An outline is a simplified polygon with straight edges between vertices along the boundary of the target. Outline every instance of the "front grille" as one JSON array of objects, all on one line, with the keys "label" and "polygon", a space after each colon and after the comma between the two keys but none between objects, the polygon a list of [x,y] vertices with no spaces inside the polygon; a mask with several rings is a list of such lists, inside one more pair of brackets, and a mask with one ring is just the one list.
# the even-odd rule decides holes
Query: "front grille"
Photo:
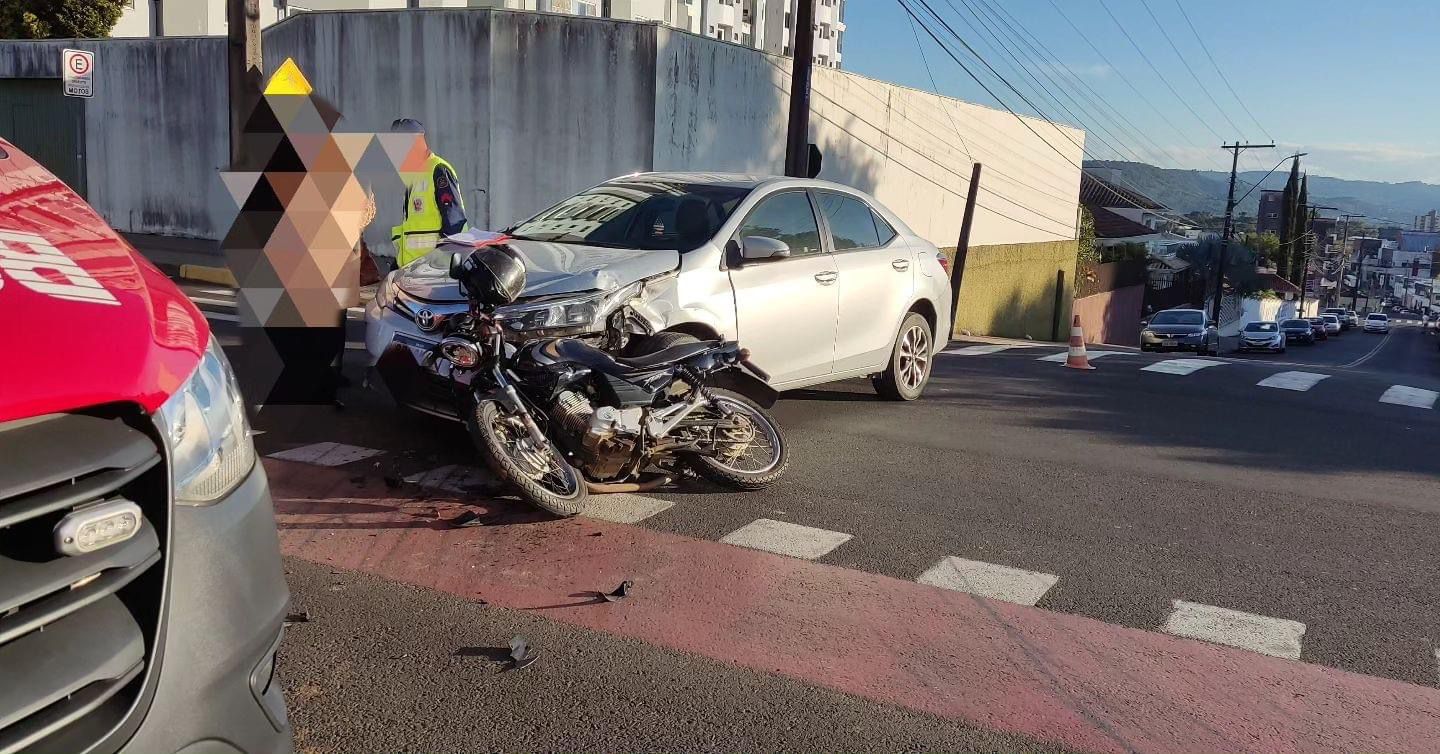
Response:
[{"label": "front grille", "polygon": [[[60,414],[0,424],[0,679],[0,754],[23,751],[76,751],[92,747],[114,730],[137,700],[156,648],[165,569],[162,564],[169,520],[168,484],[163,455],[146,418],[134,410],[108,412]],[[122,499],[137,503],[144,516],[132,538],[80,556],[64,556],[56,549],[52,530],[70,512],[96,503]]]}]

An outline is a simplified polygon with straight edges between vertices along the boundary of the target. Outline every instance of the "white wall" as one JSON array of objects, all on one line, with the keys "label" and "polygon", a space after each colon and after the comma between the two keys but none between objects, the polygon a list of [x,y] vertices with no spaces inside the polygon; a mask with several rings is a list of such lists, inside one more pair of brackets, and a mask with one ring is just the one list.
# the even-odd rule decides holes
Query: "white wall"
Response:
[{"label": "white wall", "polygon": [[134,7],[124,9],[120,19],[112,30],[110,36],[114,38],[143,37],[150,35],[151,4],[152,0],[134,0]]}]

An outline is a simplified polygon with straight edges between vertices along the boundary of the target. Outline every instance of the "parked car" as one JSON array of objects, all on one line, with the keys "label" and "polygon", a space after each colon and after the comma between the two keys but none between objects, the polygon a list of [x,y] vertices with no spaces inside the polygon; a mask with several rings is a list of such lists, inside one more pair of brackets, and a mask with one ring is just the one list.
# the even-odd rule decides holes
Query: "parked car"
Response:
[{"label": "parked car", "polygon": [[1241,330],[1237,347],[1239,352],[1262,351],[1280,353],[1284,353],[1286,348],[1286,335],[1281,331],[1279,323],[1274,321],[1258,321],[1247,323]]},{"label": "parked car", "polygon": [[245,407],[229,364],[203,315],[163,273],[133,250],[78,194],[10,143],[0,139],[0,319],[7,323],[0,395],[0,750],[66,752],[291,751],[291,734],[275,663],[288,601],[270,492],[251,439]]},{"label": "parked car", "polygon": [[1296,342],[1308,345],[1314,345],[1316,341],[1316,336],[1311,322],[1307,319],[1299,318],[1280,321],[1279,327],[1287,342]]},{"label": "parked car", "polygon": [[1388,333],[1389,329],[1389,325],[1388,316],[1382,313],[1372,313],[1367,316],[1364,322],[1363,328],[1365,332],[1369,333],[1373,332],[1378,333]]},{"label": "parked car", "polygon": [[1205,312],[1197,309],[1171,309],[1158,312],[1149,320],[1142,322],[1141,351],[1190,350],[1200,354],[1219,354],[1219,336],[1215,321],[1207,320]]},{"label": "parked car", "polygon": [[[493,312],[508,340],[517,343],[540,337],[574,336],[612,353],[635,357],[701,339],[737,340],[769,374],[771,387],[782,390],[868,375],[882,397],[907,400],[919,398],[928,380],[932,358],[948,341],[951,318],[947,262],[941,253],[870,196],[837,183],[779,177],[693,173],[645,173],[616,178],[575,195],[506,230],[504,242],[524,259],[528,284],[517,301]],[[448,387],[417,377],[418,365],[469,307],[449,273],[450,256],[468,240],[452,238],[426,257],[387,276],[366,312],[366,348],[397,402],[454,419]]]},{"label": "parked car", "polygon": [[1328,335],[1339,335],[1344,327],[1338,316],[1334,314],[1322,314],[1321,319],[1324,324],[1325,330]]},{"label": "parked car", "polygon": [[1348,310],[1340,307],[1327,308],[1322,310],[1321,316],[1331,315],[1335,316],[1342,330],[1347,330],[1351,327]]},{"label": "parked car", "polygon": [[1361,319],[1359,315],[1355,310],[1347,310],[1345,321],[1348,323],[1349,327],[1359,327],[1361,324]]},{"label": "parked car", "polygon": [[1329,334],[1324,319],[1320,317],[1307,318],[1307,321],[1311,323],[1312,331],[1316,341],[1323,341],[1328,340]]}]

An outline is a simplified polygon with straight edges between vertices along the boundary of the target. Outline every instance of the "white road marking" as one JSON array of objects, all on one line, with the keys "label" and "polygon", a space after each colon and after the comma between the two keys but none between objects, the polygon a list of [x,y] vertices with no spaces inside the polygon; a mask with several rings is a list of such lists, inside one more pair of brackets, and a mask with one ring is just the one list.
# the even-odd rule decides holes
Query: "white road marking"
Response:
[{"label": "white road marking", "polygon": [[347,342],[344,347],[348,350],[362,351],[366,349],[366,345],[362,342]]},{"label": "white road marking", "polygon": [[1435,391],[1401,385],[1394,385],[1385,391],[1379,399],[1380,402],[1426,409],[1432,409],[1440,394]]},{"label": "white road marking", "polygon": [[242,345],[242,339],[237,336],[219,336],[218,343],[223,347],[238,347]]},{"label": "white road marking", "polygon": [[672,501],[636,494],[604,494],[591,496],[586,503],[582,516],[623,524],[634,524],[671,508],[676,504]]},{"label": "white road marking", "polygon": [[965,355],[969,356],[978,355],[987,355],[1017,348],[1024,348],[1029,346],[1008,345],[998,344],[991,344],[989,345],[980,345],[970,346],[947,350],[941,353],[945,355]]},{"label": "white road marking", "polygon": [[[1101,350],[1092,351],[1088,350],[1086,354],[1089,360],[1093,360],[1115,355],[1133,355],[1128,352],[1123,351]],[[1063,351],[1035,359],[1038,361],[1060,363],[1066,363],[1068,356],[1068,348],[1067,351]]]},{"label": "white road marking", "polygon": [[823,556],[851,539],[854,535],[767,519],[758,519],[743,527],[722,537],[721,542],[798,558],[813,560]]},{"label": "white road marking", "polygon": [[474,485],[489,481],[492,477],[481,469],[474,467],[451,464],[405,477],[405,481],[427,488],[443,490],[459,494],[468,494]]},{"label": "white road marking", "polygon": [[1058,576],[983,562],[947,556],[919,576],[916,581],[923,584],[1033,607],[1058,580]]},{"label": "white road marking", "polygon": [[210,320],[239,323],[240,319],[238,315],[204,311],[202,309],[202,313],[207,320]]},{"label": "white road marking", "polygon": [[1301,392],[1307,391],[1322,380],[1327,379],[1329,375],[1317,373],[1300,371],[1286,371],[1277,373],[1257,383],[1257,386],[1282,389]]},{"label": "white road marking", "polygon": [[1301,640],[1307,628],[1304,623],[1180,600],[1173,600],[1174,610],[1167,618],[1162,628],[1166,633],[1249,650],[1272,656],[1296,660],[1301,657]]},{"label": "white road marking", "polygon": [[234,289],[219,289],[212,288],[208,289],[198,289],[198,292],[203,294],[234,297],[235,293]]},{"label": "white road marking", "polygon": [[1145,371],[1178,375],[1187,375],[1204,368],[1226,364],[1227,362],[1215,360],[1194,358],[1177,358],[1158,362],[1145,367],[1140,371]]},{"label": "white road marking", "polygon": [[385,451],[331,442],[323,442],[303,446],[270,454],[270,458],[334,467],[369,458],[383,453]]}]

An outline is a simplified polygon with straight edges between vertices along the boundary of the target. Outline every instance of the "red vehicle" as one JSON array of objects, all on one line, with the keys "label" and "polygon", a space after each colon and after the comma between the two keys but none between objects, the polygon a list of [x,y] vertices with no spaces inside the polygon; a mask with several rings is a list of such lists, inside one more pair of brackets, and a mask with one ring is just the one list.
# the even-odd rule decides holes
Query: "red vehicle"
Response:
[{"label": "red vehicle", "polygon": [[166,276],[137,254],[81,197],[6,140],[0,138],[0,321],[5,324],[0,382],[0,751],[80,752],[291,751],[285,703],[274,670],[288,600],[268,483],[252,446],[245,408],[228,363],[199,311]]}]

